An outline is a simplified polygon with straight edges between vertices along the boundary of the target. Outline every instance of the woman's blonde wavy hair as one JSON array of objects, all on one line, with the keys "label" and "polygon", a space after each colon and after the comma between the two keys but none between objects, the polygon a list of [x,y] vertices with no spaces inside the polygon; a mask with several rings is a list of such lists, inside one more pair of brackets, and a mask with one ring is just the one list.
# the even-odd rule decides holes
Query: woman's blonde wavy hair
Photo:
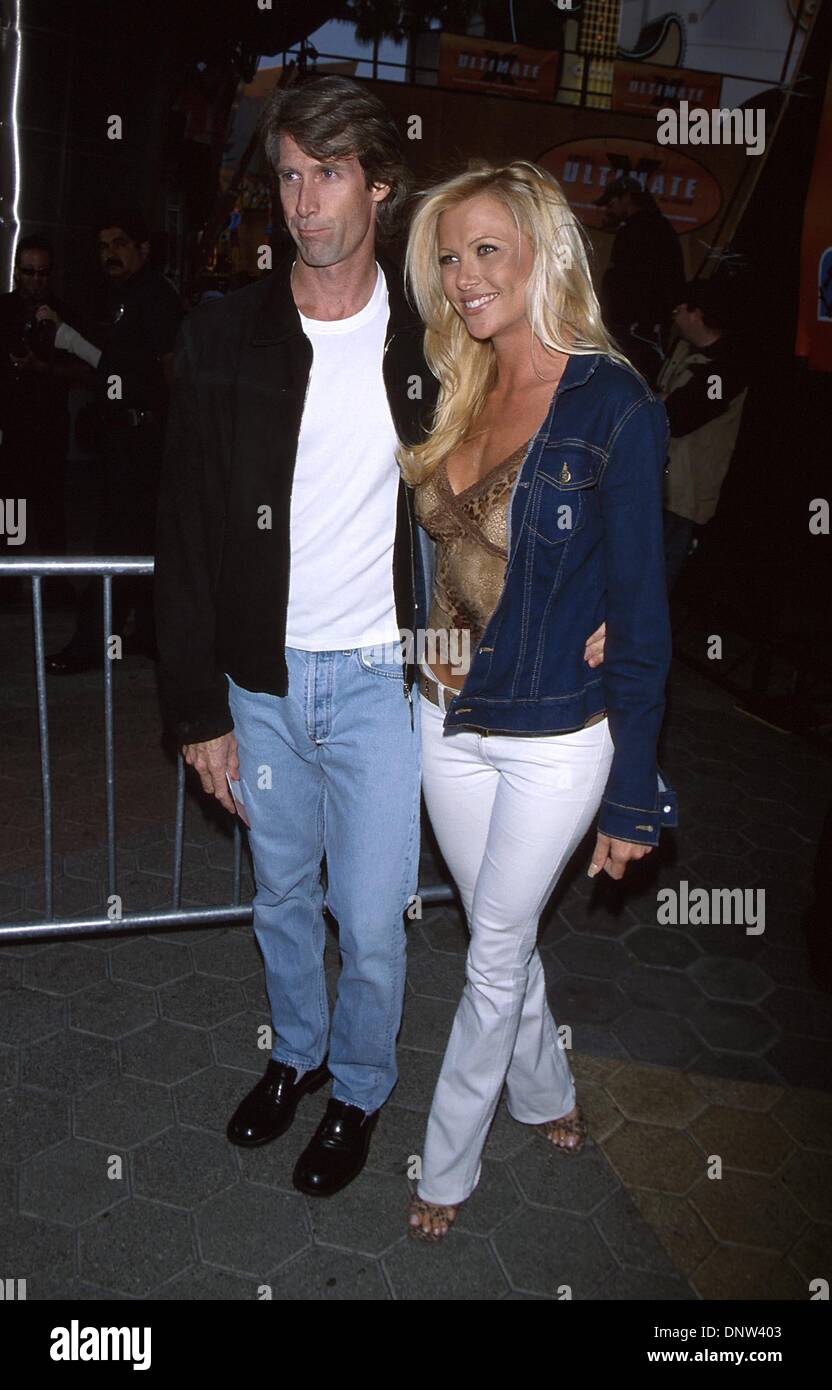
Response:
[{"label": "woman's blonde wavy hair", "polygon": [[605,330],[588,263],[585,234],[556,179],[532,162],[521,160],[500,167],[482,163],[423,192],[410,228],[404,270],[412,301],[425,325],[424,357],[440,384],[433,424],[425,441],[410,448],[400,447],[398,457],[405,479],[414,485],[428,478],[440,461],[466,438],[496,380],[496,355],[492,342],[475,340],[443,292],[438,254],[438,226],[440,214],[475,196],[487,193],[500,201],[512,215],[519,235],[526,235],[533,249],[533,265],[526,289],[530,353],[534,336],[548,347],[573,355],[604,354],[629,366],[628,361]]}]

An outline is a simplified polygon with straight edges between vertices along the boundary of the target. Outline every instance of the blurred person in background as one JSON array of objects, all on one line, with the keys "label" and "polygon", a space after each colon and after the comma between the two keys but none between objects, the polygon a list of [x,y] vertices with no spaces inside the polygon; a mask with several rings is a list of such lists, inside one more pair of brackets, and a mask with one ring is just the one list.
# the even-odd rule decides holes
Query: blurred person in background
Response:
[{"label": "blurred person in background", "polygon": [[737,441],[750,379],[749,361],[740,336],[736,296],[729,281],[701,280],[689,283],[682,300],[674,309],[673,320],[680,339],[661,369],[656,389],[666,409],[670,423],[671,437],[664,491],[664,532],[668,592],[673,590],[690,550],[696,528],[703,526],[713,517]]},{"label": "blurred person in background", "polygon": [[654,199],[634,176],[627,176],[611,182],[595,205],[605,209],[607,230],[616,229],[610,265],[603,277],[600,297],[605,325],[622,351],[650,384],[654,385],[669,342],[673,310],[684,292],[685,278],[681,245],[672,224],[660,211]]},{"label": "blurred person in background", "polygon": [[[150,234],[142,215],[133,208],[105,210],[95,222],[98,254],[105,285],[106,322],[99,327],[95,382],[100,450],[104,469],[104,498],[97,529],[96,553],[100,555],[152,555],[154,546],[155,521],[174,344],[183,313],[180,297],[170,282],[150,262]],[[101,665],[103,651],[101,581],[94,577],[82,594],[76,631],[66,647],[47,657],[46,668],[52,674],[71,674]],[[113,631],[121,636],[132,608],[135,619],[134,633],[122,650],[156,657],[151,578],[118,578],[113,586]],[[90,358],[90,344],[76,331],[65,339],[73,352]],[[56,321],[57,339],[74,326]]]},{"label": "blurred person in background", "polygon": [[[54,318],[69,313],[51,285],[54,260],[51,244],[40,235],[23,236],[16,246],[13,291],[0,297],[0,469],[2,497],[26,498],[26,540],[19,550],[57,557],[66,552],[65,466],[69,435],[68,393],[72,384],[88,384],[93,374],[57,344]],[[43,584],[46,599],[74,599],[74,591],[68,581],[52,577]],[[2,588],[7,591],[11,581],[5,580]]]}]

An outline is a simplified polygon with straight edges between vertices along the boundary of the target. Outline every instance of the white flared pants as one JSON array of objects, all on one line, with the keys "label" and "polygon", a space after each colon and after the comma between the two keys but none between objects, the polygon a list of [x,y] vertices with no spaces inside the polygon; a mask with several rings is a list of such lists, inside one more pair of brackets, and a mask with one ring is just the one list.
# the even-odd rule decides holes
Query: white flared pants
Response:
[{"label": "white flared pants", "polygon": [[509,1113],[520,1122],[534,1124],[560,1117],[575,1107],[574,1079],[547,1003],[543,967],[536,945],[539,917],[567,861],[587,831],[600,806],[614,750],[607,719],[570,734],[541,737],[484,736],[464,730],[443,736],[443,713],[425,698],[421,700],[424,799],[439,846],[459,889],[471,932],[465,983],[432,1102],[417,1192],[423,1200],[445,1205],[456,1205],[468,1198],[480,1178],[482,1149],[505,1082]]}]

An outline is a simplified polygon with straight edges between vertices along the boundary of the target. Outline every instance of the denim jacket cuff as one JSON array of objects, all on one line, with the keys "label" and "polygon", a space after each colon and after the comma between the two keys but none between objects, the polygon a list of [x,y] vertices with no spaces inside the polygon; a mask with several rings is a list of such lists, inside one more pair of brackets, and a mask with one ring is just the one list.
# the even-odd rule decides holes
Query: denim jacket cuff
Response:
[{"label": "denim jacket cuff", "polygon": [[617,803],[604,798],[602,802],[598,822],[598,832],[609,837],[645,845],[658,846],[661,828],[675,827],[678,823],[678,809],[676,793],[667,786],[659,773],[656,804],[650,809],[642,809]]}]

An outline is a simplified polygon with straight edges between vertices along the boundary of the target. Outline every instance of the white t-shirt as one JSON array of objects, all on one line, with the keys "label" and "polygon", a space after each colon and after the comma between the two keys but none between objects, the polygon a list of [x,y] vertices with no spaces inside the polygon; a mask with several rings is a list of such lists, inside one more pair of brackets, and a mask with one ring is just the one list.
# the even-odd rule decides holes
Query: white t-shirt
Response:
[{"label": "white t-shirt", "polygon": [[313,345],[313,360],[299,437],[290,511],[290,570],[286,646],[312,651],[354,648],[396,641],[399,636],[395,610],[392,567],[399,474],[394,452],[397,441],[382,377],[382,361],[389,310],[386,280],[380,266],[371,300],[355,315],[331,322],[300,317],[303,330]]}]

